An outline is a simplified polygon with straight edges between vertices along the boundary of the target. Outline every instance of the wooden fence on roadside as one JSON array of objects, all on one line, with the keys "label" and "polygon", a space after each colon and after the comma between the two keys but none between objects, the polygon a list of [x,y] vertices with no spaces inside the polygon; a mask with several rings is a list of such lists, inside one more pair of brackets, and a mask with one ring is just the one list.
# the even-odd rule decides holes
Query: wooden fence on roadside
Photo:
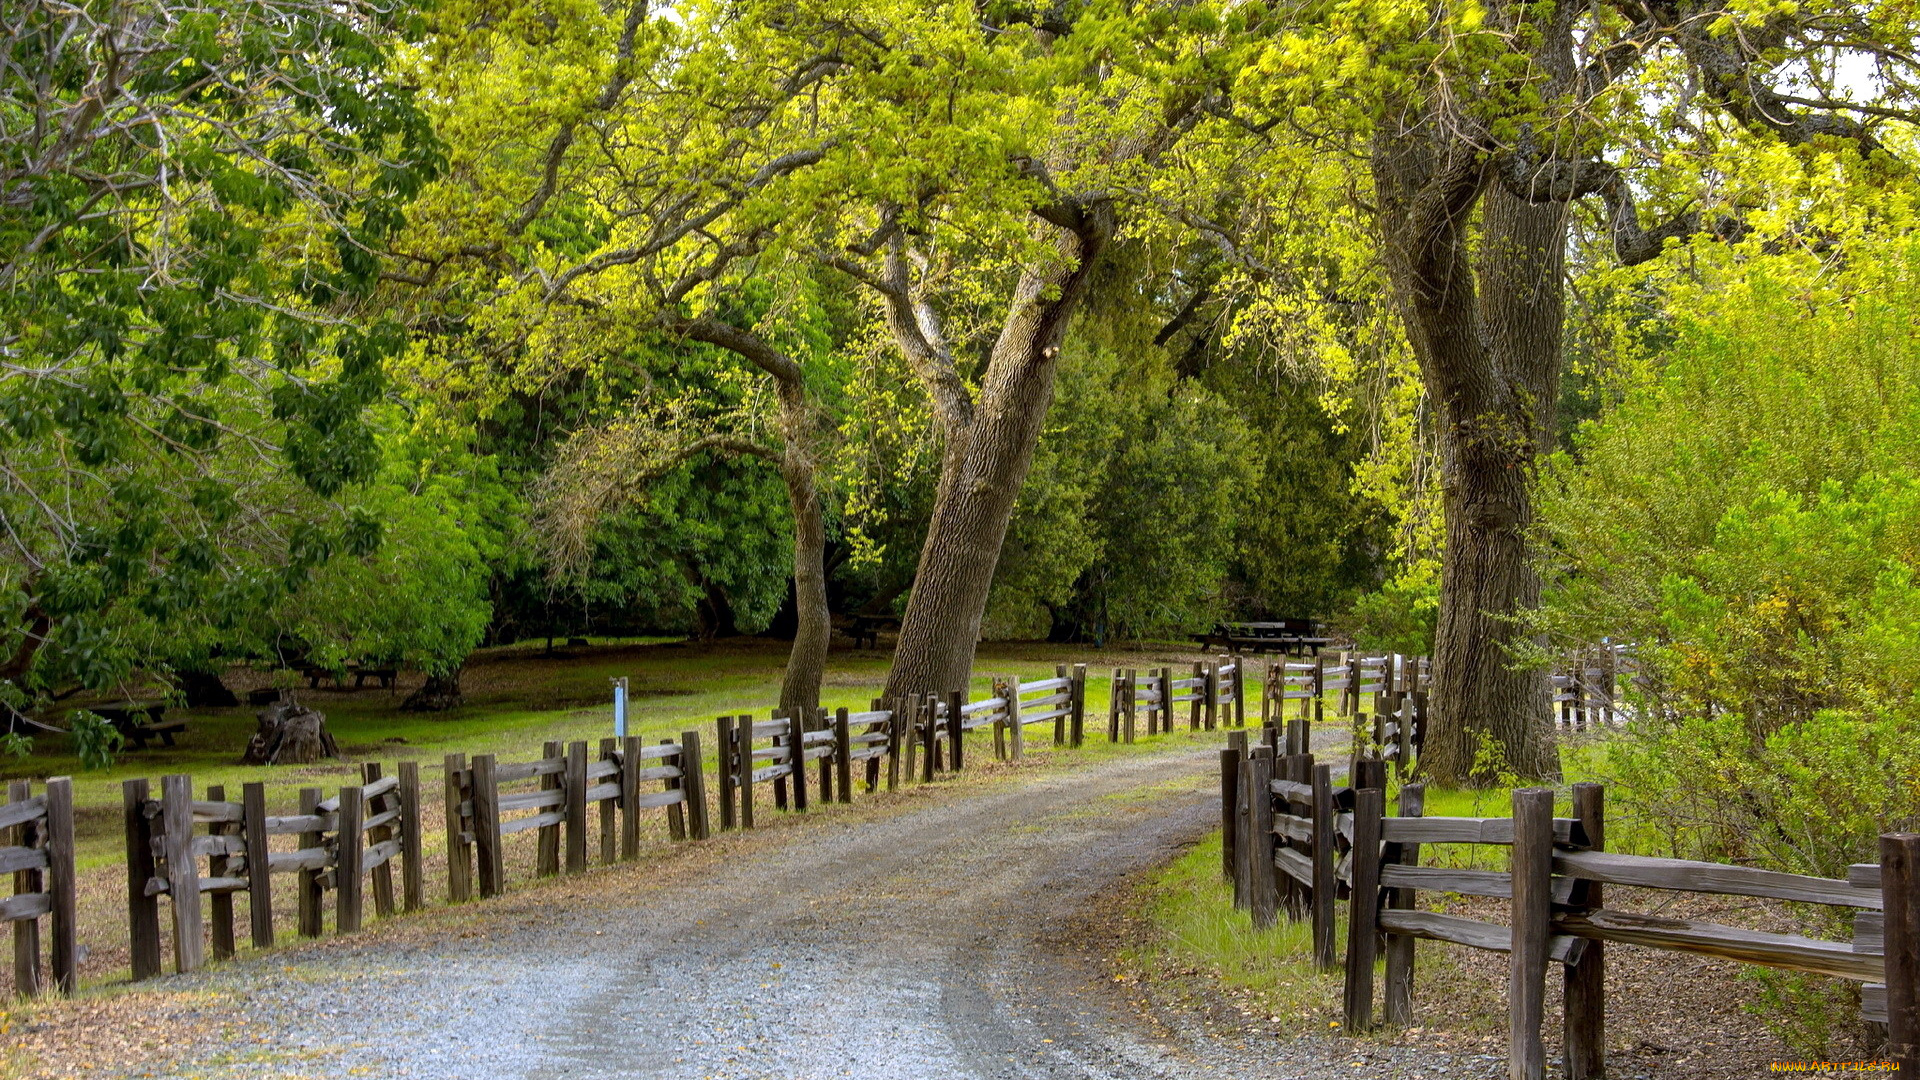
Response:
[{"label": "wooden fence on roadside", "polygon": [[[1291,722],[1279,754],[1231,735],[1222,756],[1223,869],[1256,927],[1272,926],[1281,915],[1310,922],[1316,967],[1335,966],[1337,899],[1347,899],[1344,1005],[1346,1031],[1359,1033],[1375,1026],[1377,948],[1386,950],[1382,1010],[1389,1026],[1412,1025],[1416,941],[1440,941],[1508,955],[1509,1075],[1526,1080],[1545,1078],[1543,1029],[1547,978],[1557,969],[1562,983],[1565,1075],[1581,1080],[1604,1075],[1607,944],[1635,945],[1860,982],[1864,1021],[1885,1027],[1892,1059],[1920,1065],[1920,894],[1915,894],[1920,834],[1882,835],[1880,864],[1855,865],[1843,881],[1724,864],[1629,855],[1606,851],[1604,791],[1598,784],[1573,785],[1571,818],[1555,818],[1553,789],[1516,789],[1510,818],[1424,817],[1424,787],[1414,783],[1401,788],[1397,816],[1385,814],[1386,761],[1351,760],[1345,785],[1306,751],[1306,721]],[[1854,912],[1851,941],[1833,941],[1618,910],[1604,905],[1607,885],[1837,907]],[[1508,850],[1507,870],[1482,870],[1421,863],[1422,845],[1495,845]],[[1504,925],[1425,909],[1417,898],[1423,892],[1508,900],[1510,917]]]},{"label": "wooden fence on roadside", "polygon": [[70,777],[57,777],[46,780],[42,794],[33,794],[31,781],[11,781],[6,804],[0,806],[0,836],[10,841],[0,848],[0,873],[12,872],[13,894],[0,902],[0,923],[12,924],[15,990],[23,996],[35,995],[43,988],[42,941],[46,941],[47,968],[51,973],[51,988],[70,994],[76,987],[80,956],[77,921],[74,802]]}]

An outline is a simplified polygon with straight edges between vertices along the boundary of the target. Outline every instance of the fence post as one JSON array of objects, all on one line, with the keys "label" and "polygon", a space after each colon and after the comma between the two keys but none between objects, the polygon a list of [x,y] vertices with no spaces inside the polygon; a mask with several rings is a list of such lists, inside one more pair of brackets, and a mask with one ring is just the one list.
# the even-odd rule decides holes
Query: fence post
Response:
[{"label": "fence post", "polygon": [[1893,833],[1880,836],[1881,878],[1884,909],[1883,951],[1885,956],[1889,1047],[1887,1055],[1904,1069],[1920,1068],[1920,891],[1920,833]]},{"label": "fence post", "polygon": [[[1207,664],[1197,661],[1192,664],[1191,677],[1196,684],[1192,689],[1192,700],[1189,704],[1189,731],[1194,732],[1201,730],[1202,714],[1205,709],[1205,700],[1207,688]],[[1210,718],[1206,730],[1212,730]]]},{"label": "fence post", "polygon": [[[888,713],[888,734],[886,771],[887,790],[891,792],[897,790],[901,776],[902,752],[910,752],[909,725],[900,699],[896,698],[884,703]],[[911,772],[910,759],[907,768]]]},{"label": "fence post", "polygon": [[473,756],[471,769],[472,787],[471,796],[480,896],[485,899],[504,893],[505,873],[495,756],[491,754]]},{"label": "fence post", "polygon": [[1312,857],[1312,933],[1314,945],[1314,966],[1319,970],[1329,970],[1335,965],[1336,941],[1335,911],[1336,883],[1334,802],[1330,765],[1314,764],[1312,776],[1312,818],[1313,824]]},{"label": "fence post", "polygon": [[50,898],[51,977],[54,985],[61,993],[71,996],[77,989],[77,976],[80,956],[77,933],[77,907],[74,805],[71,778],[54,776],[45,782],[47,833],[45,848],[48,859],[47,888]]},{"label": "fence post", "polygon": [[149,798],[149,781],[143,778],[123,781],[123,806],[126,848],[127,887],[131,971],[134,982],[161,974],[161,950],[158,896],[147,891],[148,882],[155,876],[156,864],[152,846],[153,828],[146,811]]},{"label": "fence post", "polygon": [[[802,707],[797,714],[788,718],[787,744],[793,795],[793,810],[804,811],[808,809],[809,795],[806,773],[806,735],[810,725],[806,719],[807,709]],[[830,798],[830,792],[823,793],[823,798]]]},{"label": "fence post", "polygon": [[335,884],[336,894],[336,930],[341,933],[355,932],[361,928],[363,912],[364,818],[365,812],[364,787],[354,786],[341,789],[339,795]]},{"label": "fence post", "polygon": [[1249,906],[1253,927],[1266,930],[1277,922],[1277,872],[1273,851],[1273,824],[1271,787],[1276,763],[1268,747],[1261,747],[1251,751],[1247,775],[1251,783],[1242,795],[1249,803],[1249,876],[1252,895]]},{"label": "fence post", "polygon": [[[1386,943],[1386,968],[1384,990],[1386,1024],[1396,1027],[1407,1027],[1413,1022],[1412,994],[1416,938],[1405,934],[1389,934]],[[1420,818],[1424,811],[1424,783],[1404,785],[1399,794],[1399,817]],[[1382,861],[1387,864],[1419,865],[1419,845],[1411,843],[1391,843],[1386,845]],[[1405,911],[1414,907],[1415,889],[1395,888],[1388,894],[1387,907]]]},{"label": "fence post", "polygon": [[1228,746],[1220,751],[1221,777],[1222,841],[1223,875],[1228,882],[1235,879],[1236,822],[1238,799],[1239,762],[1245,756],[1246,740],[1244,732],[1228,732]]},{"label": "fence post", "polygon": [[585,741],[572,741],[566,747],[566,759],[563,786],[565,801],[565,863],[568,874],[585,871],[587,863],[587,826],[586,787],[587,747]]},{"label": "fence post", "polygon": [[[1281,896],[1290,922],[1298,922],[1306,915],[1308,887],[1296,880],[1292,873],[1276,874]],[[1312,761],[1311,755],[1290,753],[1278,759],[1275,774],[1277,779],[1304,785],[1310,784]],[[1277,802],[1277,808],[1290,816],[1305,817],[1291,798]],[[1297,850],[1294,839],[1276,834],[1274,841],[1276,849]]]},{"label": "fence post", "polygon": [[1070,702],[1069,735],[1069,744],[1077,749],[1084,743],[1087,668],[1086,664],[1074,664],[1071,668]]},{"label": "fence post", "polygon": [[416,911],[424,906],[424,881],[423,848],[420,817],[421,795],[418,762],[404,761],[397,765],[399,784],[401,854],[404,860],[402,871],[403,906],[406,911]]},{"label": "fence post", "polygon": [[[41,980],[39,923],[37,919],[20,919],[13,922],[14,976],[16,993],[23,998],[39,994]],[[35,894],[42,890],[42,872],[37,869],[15,871],[13,878],[14,895]],[[24,848],[34,848],[40,838],[37,823],[30,821],[15,827],[14,844]],[[8,783],[8,803],[19,803],[31,798],[31,781],[17,780]]]},{"label": "fence post", "polygon": [[620,787],[619,806],[621,810],[620,859],[630,861],[638,858],[639,850],[640,823],[638,801],[639,789],[638,772],[641,764],[642,738],[628,734],[619,738],[620,768],[617,778]]},{"label": "fence post", "polygon": [[961,690],[950,691],[948,703],[948,733],[950,756],[950,770],[955,773],[961,772],[964,766],[964,753],[965,719],[962,710],[965,703],[965,692]]},{"label": "fence post", "polygon": [[[395,910],[391,866],[392,859],[388,858],[372,868],[370,875],[373,886],[374,904],[377,915],[383,918],[390,917]],[[363,786],[363,815],[370,817],[384,813],[388,803],[388,796],[382,795],[365,799]],[[377,845],[392,839],[392,828],[386,824],[366,830],[366,844]],[[371,785],[384,777],[383,767],[377,762],[362,763],[362,785]]]},{"label": "fence post", "polygon": [[[222,889],[212,893],[209,902],[211,951],[214,959],[230,959],[235,953],[235,940],[233,891]],[[220,878],[228,876],[229,856],[223,851],[209,854],[209,878]],[[209,825],[209,836],[224,837],[231,834],[232,824],[227,822],[214,822]],[[226,802],[224,785],[210,785],[207,790],[208,801],[214,803]]]},{"label": "fence post", "polygon": [[[560,823],[537,828],[536,871],[537,876],[552,876],[559,874],[562,840]],[[560,741],[548,741],[543,744],[541,759],[543,763],[561,762],[561,773],[543,773],[539,779],[539,790],[545,792],[562,791],[562,802],[559,808],[564,810],[564,764],[565,746]],[[552,812],[556,807],[542,807],[540,813]]]},{"label": "fence post", "polygon": [[720,830],[730,830],[736,827],[733,755],[735,749],[734,722],[732,717],[720,717],[716,723],[718,757],[716,774],[719,791]]},{"label": "fence post", "polygon": [[1345,978],[1344,1013],[1348,1033],[1364,1031],[1373,1027],[1373,997],[1374,963],[1377,949],[1381,820],[1384,812],[1384,792],[1379,786],[1356,787],[1350,879],[1351,884]]},{"label": "fence post", "polygon": [[192,850],[192,804],[191,778],[180,773],[162,777],[162,822],[175,944],[175,972],[183,973],[199,969],[204,962],[203,925],[201,914],[198,869]]},{"label": "fence post", "polygon": [[[620,858],[620,809],[625,803],[623,794],[610,799],[600,799],[597,812],[600,824],[601,840],[601,861],[606,864],[612,864]],[[619,740],[611,737],[601,739],[599,746],[599,762],[612,762],[617,766],[612,781],[617,789],[624,791],[621,785],[623,773],[619,768],[621,757],[618,751]],[[676,823],[680,808],[676,807],[672,810]],[[682,835],[675,835],[674,839],[681,839]]]},{"label": "fence post", "polygon": [[269,843],[266,831],[266,803],[263,782],[249,782],[243,785],[243,832],[246,849],[251,942],[255,948],[267,948],[274,944]]},{"label": "fence post", "polygon": [[1551,908],[1554,791],[1548,788],[1526,788],[1513,791],[1512,901],[1508,999],[1510,1015],[1509,1080],[1544,1080],[1545,1067],[1542,1031]]},{"label": "fence post", "polygon": [[466,780],[467,767],[465,754],[448,754],[443,758],[445,814],[449,900],[453,903],[465,902],[471,898],[472,882],[472,845],[468,838],[474,834],[463,827],[462,802],[467,803],[468,812],[473,809],[465,790],[470,785]]},{"label": "fence post", "polygon": [[1137,677],[1135,669],[1126,669],[1123,687],[1123,697],[1122,704],[1124,711],[1124,743],[1130,745],[1135,742],[1137,719]]},{"label": "fence post", "polygon": [[833,732],[834,736],[834,755],[836,778],[838,786],[837,797],[840,803],[852,803],[852,750],[849,715],[849,710],[841,706],[835,713]]},{"label": "fence post", "polygon": [[[298,933],[302,936],[312,938],[322,934],[322,889],[320,867],[302,867],[296,874]],[[300,789],[298,806],[301,816],[320,818],[321,791],[316,788]],[[323,848],[324,828],[316,828],[298,835],[298,844],[302,850]]]},{"label": "fence post", "polygon": [[[1604,943],[1589,939],[1577,963],[1564,969],[1563,994],[1563,1036],[1568,1080],[1596,1080],[1605,1074],[1605,976]],[[1589,850],[1604,850],[1604,786],[1597,783],[1576,783],[1572,789],[1574,815],[1582,826]],[[1572,898],[1573,904],[1591,909],[1603,906],[1602,887],[1598,882],[1577,881]]]},{"label": "fence post", "polygon": [[695,840],[707,840],[710,836],[710,830],[703,767],[703,755],[699,731],[683,731],[680,736],[682,751],[681,764],[685,795],[687,802],[689,836]]},{"label": "fence post", "polygon": [[754,828],[754,796],[752,783],[753,763],[752,753],[753,733],[753,723],[750,715],[742,715],[733,730],[734,740],[733,764],[735,793],[738,801],[737,821],[741,830]]}]

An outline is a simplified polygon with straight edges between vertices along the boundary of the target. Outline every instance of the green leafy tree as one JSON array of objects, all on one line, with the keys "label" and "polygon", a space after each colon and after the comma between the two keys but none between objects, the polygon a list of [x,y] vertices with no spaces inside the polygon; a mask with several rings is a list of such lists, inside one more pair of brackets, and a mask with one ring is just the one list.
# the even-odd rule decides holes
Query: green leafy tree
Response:
[{"label": "green leafy tree", "polygon": [[0,531],[12,554],[0,571],[8,622],[0,682],[39,689],[71,682],[101,687],[169,657],[167,624],[223,619],[239,604],[257,611],[366,529],[325,502],[374,469],[379,455],[359,413],[382,392],[382,364],[404,344],[404,335],[365,313],[381,267],[375,251],[402,222],[402,205],[437,166],[437,145],[409,90],[393,78],[386,59],[409,14],[405,7],[264,0],[184,4],[113,2],[85,6],[27,1],[0,16],[0,328]]}]

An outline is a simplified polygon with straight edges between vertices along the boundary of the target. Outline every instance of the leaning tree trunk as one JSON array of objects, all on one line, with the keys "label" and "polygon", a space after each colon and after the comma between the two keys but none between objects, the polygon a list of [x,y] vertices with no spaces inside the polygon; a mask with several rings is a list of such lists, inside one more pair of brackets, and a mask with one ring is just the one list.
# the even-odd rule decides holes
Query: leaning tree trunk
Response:
[{"label": "leaning tree trunk", "polygon": [[940,483],[885,691],[886,697],[963,689],[969,684],[974,656],[1001,547],[1051,403],[1059,353],[1068,322],[1085,295],[1094,264],[1114,228],[1111,206],[1103,203],[1084,211],[1074,228],[1056,228],[1058,255],[1049,266],[1021,274],[1006,322],[994,346],[978,402],[963,431],[949,430]]},{"label": "leaning tree trunk", "polygon": [[[1537,605],[1540,590],[1527,545],[1534,466],[1551,435],[1561,359],[1561,262],[1565,236],[1565,206],[1528,204],[1488,185],[1486,165],[1474,149],[1442,132],[1432,117],[1409,114],[1401,127],[1385,124],[1373,150],[1384,243],[1398,303],[1438,415],[1447,537],[1434,656],[1433,704],[1420,766],[1425,777],[1443,785],[1490,783],[1505,771],[1524,779],[1557,779],[1545,672],[1520,667],[1515,648],[1525,631],[1516,618]],[[1479,266],[1468,255],[1476,208],[1480,209]]]},{"label": "leaning tree trunk", "polygon": [[831,629],[825,567],[826,549],[825,526],[815,479],[815,464],[811,456],[810,413],[803,383],[779,380],[784,448],[779,468],[787,490],[794,522],[793,569],[796,609],[795,635],[782,683],[780,701],[790,714],[818,708],[824,677]]}]

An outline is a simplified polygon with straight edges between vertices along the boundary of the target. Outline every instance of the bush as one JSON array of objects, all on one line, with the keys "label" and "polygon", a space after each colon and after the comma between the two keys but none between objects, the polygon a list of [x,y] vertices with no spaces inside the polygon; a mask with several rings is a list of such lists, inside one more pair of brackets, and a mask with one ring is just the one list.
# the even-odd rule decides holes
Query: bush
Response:
[{"label": "bush", "polygon": [[124,746],[124,737],[109,721],[94,713],[77,709],[69,715],[69,729],[75,753],[85,770],[110,769],[117,754]]}]

